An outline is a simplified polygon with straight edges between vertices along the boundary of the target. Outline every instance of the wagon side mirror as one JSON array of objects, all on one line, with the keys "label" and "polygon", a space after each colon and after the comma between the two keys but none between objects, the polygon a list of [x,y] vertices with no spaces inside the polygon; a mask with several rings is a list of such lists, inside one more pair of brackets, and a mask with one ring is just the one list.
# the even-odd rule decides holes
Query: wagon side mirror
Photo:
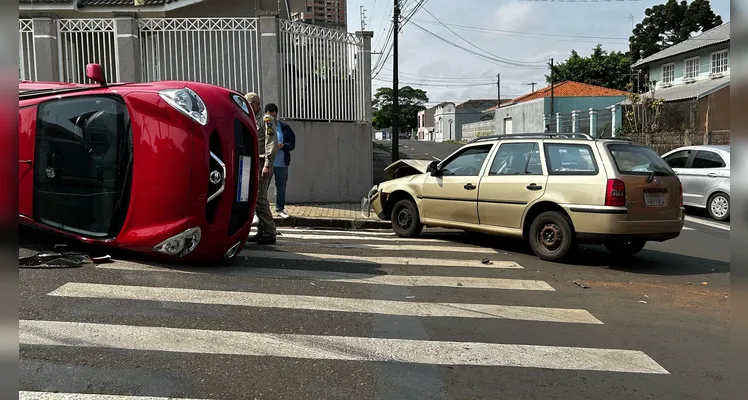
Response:
[{"label": "wagon side mirror", "polygon": [[439,175],[438,164],[438,162],[436,161],[432,161],[427,167],[427,171],[431,176],[435,176]]},{"label": "wagon side mirror", "polygon": [[99,84],[103,87],[107,86],[107,84],[103,69],[101,65],[95,63],[91,63],[86,66],[86,74],[87,78]]}]

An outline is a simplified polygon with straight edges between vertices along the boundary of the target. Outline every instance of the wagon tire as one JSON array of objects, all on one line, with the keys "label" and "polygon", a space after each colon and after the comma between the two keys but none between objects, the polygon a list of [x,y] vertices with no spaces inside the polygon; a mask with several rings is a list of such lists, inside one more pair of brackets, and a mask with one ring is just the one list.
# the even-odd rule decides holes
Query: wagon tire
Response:
[{"label": "wagon tire", "polygon": [[576,247],[576,242],[571,222],[567,216],[557,211],[548,211],[542,213],[535,218],[531,224],[529,231],[529,239],[530,245],[534,253],[542,260],[554,262],[560,261],[566,258]]},{"label": "wagon tire", "polygon": [[397,202],[392,209],[391,221],[393,230],[399,237],[410,238],[418,236],[424,227],[420,220],[417,208],[414,202],[409,199],[404,199]]}]

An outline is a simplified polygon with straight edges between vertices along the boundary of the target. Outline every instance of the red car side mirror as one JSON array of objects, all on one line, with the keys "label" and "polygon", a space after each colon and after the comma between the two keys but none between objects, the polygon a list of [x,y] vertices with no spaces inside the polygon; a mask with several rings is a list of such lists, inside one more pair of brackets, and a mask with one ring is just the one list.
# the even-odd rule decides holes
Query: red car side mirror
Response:
[{"label": "red car side mirror", "polygon": [[100,64],[91,63],[86,65],[86,76],[91,80],[98,83],[102,86],[106,86],[107,84],[103,69]]}]

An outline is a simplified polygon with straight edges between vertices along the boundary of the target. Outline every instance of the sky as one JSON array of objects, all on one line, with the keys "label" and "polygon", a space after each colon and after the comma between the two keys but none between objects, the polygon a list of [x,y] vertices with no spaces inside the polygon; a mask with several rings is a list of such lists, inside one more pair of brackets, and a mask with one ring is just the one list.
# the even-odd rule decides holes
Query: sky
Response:
[{"label": "sky", "polygon": [[[536,82],[535,90],[548,86],[544,77],[548,72],[548,62],[552,57],[555,63],[564,62],[575,49],[582,56],[588,56],[599,42],[606,51],[626,51],[633,24],[641,23],[645,10],[654,5],[665,3],[665,0],[438,0],[426,0],[424,4],[402,28],[399,37],[399,85],[424,89],[429,99],[428,106],[444,101],[460,102],[470,99],[497,99],[497,74],[500,74],[501,98],[511,98],[532,92],[531,82]],[[365,29],[373,31],[372,52],[385,54],[372,54],[373,94],[380,87],[392,87],[392,56],[385,59],[391,42],[385,42],[392,20],[393,0],[348,0],[348,32],[361,30],[361,5],[365,10]],[[730,0],[711,0],[712,9],[726,22],[730,21]],[[419,0],[401,0],[403,15],[407,16]],[[488,60],[453,45],[493,58]]]}]

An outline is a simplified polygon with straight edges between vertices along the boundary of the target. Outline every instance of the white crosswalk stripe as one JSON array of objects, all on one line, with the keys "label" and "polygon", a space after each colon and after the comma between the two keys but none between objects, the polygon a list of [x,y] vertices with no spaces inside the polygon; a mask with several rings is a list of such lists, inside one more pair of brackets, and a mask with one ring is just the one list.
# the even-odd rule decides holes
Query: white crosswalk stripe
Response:
[{"label": "white crosswalk stripe", "polygon": [[[531,274],[516,262],[504,259],[493,249],[455,243],[442,239],[419,239],[423,244],[399,244],[386,232],[339,233],[331,230],[319,231],[284,229],[281,241],[273,246],[250,246],[240,254],[250,265],[203,267],[182,267],[150,265],[124,261],[97,265],[93,267],[105,281],[68,282],[50,291],[46,298],[90,303],[108,301],[127,301],[130,307],[163,307],[169,303],[209,307],[233,307],[244,310],[292,310],[314,316],[322,312],[349,315],[373,315],[427,319],[452,318],[458,326],[470,326],[472,321],[512,321],[519,323],[571,325],[584,329],[605,324],[585,309],[507,303],[512,293],[559,294],[545,281],[510,277]],[[51,346],[85,349],[105,348],[136,352],[153,351],[165,354],[273,357],[344,362],[391,362],[436,365],[531,368],[578,371],[603,371],[617,373],[670,374],[665,368],[639,349],[579,347],[566,346],[425,340],[383,337],[257,332],[189,326],[145,326],[128,320],[122,323],[66,320],[56,317],[50,319],[20,319],[19,324],[20,347]],[[448,301],[426,301],[413,298],[372,298],[367,288],[393,287],[461,293],[479,290],[494,294],[480,297],[479,304]],[[278,280],[327,282],[326,292],[313,294],[269,293],[258,289],[266,279],[275,279],[270,287],[278,287]],[[161,400],[157,397],[87,395],[83,394],[21,391],[19,399],[58,400]],[[239,280],[231,288],[193,287],[208,277],[232,276]],[[388,265],[387,272],[371,273],[370,265]],[[326,243],[328,236],[344,243]],[[294,245],[303,252],[283,250]],[[484,264],[481,259],[488,256],[492,264]],[[401,254],[384,256],[385,251]],[[311,242],[297,236],[310,237]]]}]

